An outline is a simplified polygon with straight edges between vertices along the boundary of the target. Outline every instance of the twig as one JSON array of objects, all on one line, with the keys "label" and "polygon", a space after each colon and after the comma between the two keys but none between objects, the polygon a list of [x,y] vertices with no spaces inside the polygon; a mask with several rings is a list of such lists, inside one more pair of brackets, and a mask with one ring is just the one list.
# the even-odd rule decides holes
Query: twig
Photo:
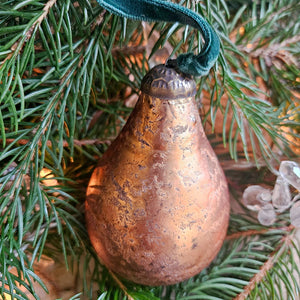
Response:
[{"label": "twig", "polygon": [[[94,139],[92,140],[74,140],[74,144],[78,146],[93,145],[102,144],[106,144],[110,145],[112,141],[112,140],[109,139],[105,140]],[[68,143],[67,145],[69,145]]]},{"label": "twig", "polygon": [[288,232],[292,231],[295,227],[292,225],[285,227],[274,228],[276,227],[271,227],[266,229],[256,230],[250,230],[238,232],[231,234],[226,236],[226,240],[230,240],[239,238],[240,237],[244,237],[256,235],[260,235],[264,234],[273,230],[283,230],[287,232]]},{"label": "twig", "polygon": [[250,53],[252,57],[258,57],[262,55],[265,56],[269,55],[271,53],[276,53],[281,49],[291,44],[294,44],[300,41],[300,35],[296,35],[291,38],[287,39],[280,43],[277,43],[272,45],[268,48],[263,47],[252,52],[251,51],[254,47],[249,49],[249,48],[243,50],[246,52]]},{"label": "twig", "polygon": [[19,43],[24,39],[24,35],[26,37],[25,41],[29,40],[30,39],[35,28],[41,24],[48,14],[51,8],[56,2],[58,0],[49,0],[46,4],[43,9],[43,13],[41,15],[33,24],[21,38],[11,46],[11,52],[0,64],[0,70],[4,63],[12,57],[16,51],[18,49],[18,51],[19,53],[22,49],[24,45],[24,43],[18,48],[18,47]]},{"label": "twig", "polygon": [[28,39],[30,38],[33,31],[35,27],[35,26],[39,26],[46,17],[48,14],[53,5],[55,4],[57,0],[49,0],[46,4],[44,8],[43,7],[43,12],[41,16],[35,22],[31,27],[26,34]]},{"label": "twig", "polygon": [[[272,172],[273,171],[274,171],[279,162],[286,160],[290,160],[291,158],[284,155],[281,155],[281,156],[276,159],[278,159],[277,161],[273,160],[269,161],[267,165],[267,162],[262,158],[258,159],[258,160],[257,164],[255,161],[251,160],[244,159],[240,159],[236,162],[232,160],[224,159],[225,160],[219,159],[220,163],[221,166],[224,171],[231,170],[235,170],[239,171],[248,170],[253,168],[257,168],[257,166],[261,167],[265,167],[269,165],[273,166]],[[300,158],[298,157],[292,157],[293,161],[300,163]]]},{"label": "twig", "polygon": [[[297,35],[283,41],[284,42],[274,44],[268,47],[267,46],[254,50],[252,49],[255,49],[258,43],[258,42],[253,44],[251,48],[246,47],[242,46],[238,46],[238,49],[250,55],[251,57],[256,58],[261,57],[265,58],[270,57],[276,57],[280,52],[283,48],[291,44],[294,44],[300,41],[300,35]],[[285,63],[290,65],[293,64],[297,65],[297,62],[295,58],[290,54],[288,58],[290,58],[284,60]]]},{"label": "twig", "polygon": [[[235,297],[233,300],[245,300],[252,291],[256,286],[259,283],[264,279],[268,271],[270,271],[278,260],[282,251],[284,250],[283,246],[291,243],[291,237],[282,237],[282,242],[277,248],[271,255],[267,261],[263,264],[258,273],[253,276],[248,285],[244,287],[244,291]],[[287,228],[292,229],[293,227],[294,226],[290,226]]]},{"label": "twig", "polygon": [[95,21],[95,23],[94,21],[91,25],[91,31],[94,31],[96,27],[97,26],[98,26],[103,22],[104,16],[106,12],[105,8],[98,16]]},{"label": "twig", "polygon": [[256,235],[260,235],[270,231],[271,230],[265,229],[261,229],[263,230],[250,230],[238,232],[231,234],[226,236],[226,240],[232,240],[237,239],[241,237],[246,237]]},{"label": "twig", "polygon": [[115,55],[121,53],[124,55],[136,55],[141,54],[146,51],[146,46],[142,45],[137,45],[139,46],[127,46],[120,48],[121,47],[116,47],[111,50],[112,54]]},{"label": "twig", "polygon": [[[73,139],[74,145],[78,146],[93,145],[102,144],[106,144],[110,145],[112,141],[112,140],[109,139],[105,140],[91,139],[93,140],[74,140]],[[25,145],[31,142],[31,140],[23,139],[21,139],[16,142],[21,145]],[[6,142],[8,144],[15,142],[15,139],[7,139]],[[68,147],[69,145],[69,143],[68,142],[64,140],[63,143],[63,147]],[[52,146],[52,142],[48,140],[47,142],[47,146],[50,147]],[[39,146],[43,145],[41,144],[43,143],[39,142]],[[0,144],[2,141],[3,140],[0,140]]]},{"label": "twig", "polygon": [[112,271],[108,269],[109,272],[112,277],[122,290],[126,296],[127,296],[128,300],[135,300],[128,294],[127,289],[125,286],[120,280]]},{"label": "twig", "polygon": [[258,163],[257,163],[254,161],[249,160],[245,159],[240,159],[236,162],[232,160],[220,160],[220,162],[221,166],[224,171],[229,170],[246,170],[254,168],[257,168],[257,164],[258,165],[261,167],[263,167],[267,165],[267,164],[263,159],[259,159]]}]

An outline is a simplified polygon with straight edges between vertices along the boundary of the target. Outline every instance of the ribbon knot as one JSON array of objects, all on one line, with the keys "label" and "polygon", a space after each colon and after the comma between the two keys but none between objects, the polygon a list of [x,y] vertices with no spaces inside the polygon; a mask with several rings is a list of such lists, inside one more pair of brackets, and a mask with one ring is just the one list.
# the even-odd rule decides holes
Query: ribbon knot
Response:
[{"label": "ribbon knot", "polygon": [[183,7],[177,4],[162,0],[97,0],[99,4],[110,12],[123,17],[142,21],[153,22],[158,22],[162,21],[167,22],[174,23],[178,22],[185,25],[190,25],[200,31],[204,40],[204,46],[199,54],[188,53],[180,54],[176,60],[177,67],[182,72],[194,76],[202,76],[207,74],[216,61],[218,57],[220,49],[220,43],[218,35],[203,17],[189,9]]}]

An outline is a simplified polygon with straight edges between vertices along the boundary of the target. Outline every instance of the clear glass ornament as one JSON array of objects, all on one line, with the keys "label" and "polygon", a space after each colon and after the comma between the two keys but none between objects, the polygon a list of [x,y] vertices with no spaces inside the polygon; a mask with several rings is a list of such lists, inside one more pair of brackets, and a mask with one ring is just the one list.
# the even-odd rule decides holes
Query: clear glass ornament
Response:
[{"label": "clear glass ornament", "polygon": [[282,161],[280,165],[279,171],[282,177],[290,184],[298,190],[300,190],[300,165],[293,161]]},{"label": "clear glass ornament", "polygon": [[300,201],[299,201],[295,203],[294,203],[290,210],[290,216],[291,224],[296,227],[299,228],[300,228]]},{"label": "clear glass ornament", "polygon": [[275,222],[276,218],[276,213],[271,203],[267,204],[263,207],[262,207],[258,213],[258,220],[261,224],[265,226],[269,226],[273,224]]},{"label": "clear glass ornament", "polygon": [[271,191],[270,190],[265,188],[258,185],[254,185],[247,187],[244,191],[242,200],[244,205],[250,210],[254,211],[258,211],[267,203],[272,199]]},{"label": "clear glass ornament", "polygon": [[272,202],[274,207],[278,212],[282,212],[289,208],[292,203],[291,200],[291,195],[289,185],[287,181],[280,175],[277,178],[273,191],[272,196]]}]

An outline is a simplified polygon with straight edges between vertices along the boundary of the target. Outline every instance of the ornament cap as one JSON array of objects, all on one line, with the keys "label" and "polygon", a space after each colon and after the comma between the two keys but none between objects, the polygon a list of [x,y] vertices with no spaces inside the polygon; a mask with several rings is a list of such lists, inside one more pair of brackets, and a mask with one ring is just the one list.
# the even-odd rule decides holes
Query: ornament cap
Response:
[{"label": "ornament cap", "polygon": [[151,96],[165,100],[173,100],[183,98],[191,97],[195,96],[196,92],[196,85],[194,80],[190,76],[179,71],[176,67],[168,66],[162,64],[156,66],[149,71],[142,80],[141,89],[142,92]]}]

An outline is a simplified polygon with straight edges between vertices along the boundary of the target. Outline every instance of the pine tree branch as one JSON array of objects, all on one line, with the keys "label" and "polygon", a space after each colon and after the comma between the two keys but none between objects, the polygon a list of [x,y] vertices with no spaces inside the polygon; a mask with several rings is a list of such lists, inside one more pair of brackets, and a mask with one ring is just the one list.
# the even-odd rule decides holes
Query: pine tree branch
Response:
[{"label": "pine tree branch", "polygon": [[[124,101],[101,101],[104,97],[113,99],[124,95],[119,91],[125,85],[136,88],[144,73],[146,63],[138,64],[135,55],[145,52],[141,24],[129,22],[124,30],[119,18],[107,13],[93,1],[83,0],[79,2],[51,0],[22,2],[14,0],[0,3],[1,22],[0,27],[1,60],[6,66],[0,65],[0,89],[3,93],[0,110],[0,121],[1,139],[8,138],[7,145],[1,148],[1,184],[12,183],[11,188],[0,195],[0,232],[4,233],[4,246],[0,251],[5,263],[0,269],[6,283],[12,278],[6,268],[15,265],[18,270],[24,260],[30,263],[30,259],[57,249],[57,254],[66,256],[71,253],[76,261],[78,256],[92,253],[86,238],[82,212],[83,190],[85,185],[73,187],[70,182],[86,181],[95,157],[101,155],[98,144],[110,144],[111,140],[106,138],[115,135],[129,112],[124,110]],[[297,49],[290,44],[299,41],[291,27],[294,19],[296,29],[299,25],[292,5],[298,5],[296,0],[280,0],[275,2],[247,3],[243,12],[239,15],[225,8],[227,4],[236,6],[236,3],[221,0],[201,2],[197,0],[195,9],[207,16],[222,37],[223,45],[218,71],[200,79],[199,87],[207,90],[210,106],[207,112],[217,124],[220,119],[215,110],[223,112],[224,118],[223,127],[228,129],[231,121],[232,130],[220,135],[230,146],[230,153],[239,155],[242,150],[236,148],[238,136],[244,137],[248,131],[245,124],[248,119],[251,133],[261,139],[244,143],[244,148],[269,147],[260,129],[265,127],[274,139],[281,140],[282,132],[277,131],[287,118],[281,118],[282,114],[276,112],[282,107],[293,102],[287,93],[291,86],[296,86],[295,74],[287,68],[282,68],[287,76],[270,72],[270,68],[257,68],[257,59],[253,55],[264,56],[271,48],[277,61],[285,54],[297,56]],[[232,299],[247,286],[252,296],[249,280],[261,282],[256,273],[266,274],[264,283],[282,264],[279,259],[292,260],[290,255],[281,254],[277,263],[274,251],[283,240],[282,236],[293,229],[288,227],[266,229],[238,215],[237,220],[231,219],[231,232],[218,259],[205,272],[177,286],[151,288],[151,292],[161,299],[169,300],[171,295],[179,299]],[[90,282],[97,281],[98,287],[91,298],[100,290],[103,296],[115,298],[126,295],[130,299],[140,298],[135,295],[136,289],[146,292],[148,288],[127,285],[114,276],[107,278],[98,267]],[[201,38],[188,28],[179,44],[174,32],[179,33],[173,26],[164,24],[159,28],[160,36],[156,45],[158,50],[167,41],[173,45],[174,53],[188,48],[193,52],[196,44],[201,48]],[[274,100],[274,105],[266,105],[265,97],[252,95],[261,95],[265,90],[260,86],[254,89],[256,76],[261,76],[268,87],[273,75],[278,79],[281,103],[276,96],[269,95],[267,100]],[[60,186],[44,188],[46,180],[39,172],[47,166],[60,181]],[[250,162],[242,161],[238,164],[220,159],[224,169],[237,170],[255,167],[249,154]],[[32,292],[23,278],[13,278],[9,291],[23,300],[28,298],[17,291],[18,282]],[[87,120],[94,120],[91,104],[105,114],[91,127],[92,121],[87,128]],[[20,181],[29,175],[32,181],[20,189]],[[269,158],[261,163],[262,157],[256,157],[260,165],[274,164]],[[275,53],[275,46],[286,47],[286,53]],[[9,172],[9,166],[12,161],[17,163],[15,169]],[[89,163],[75,159],[77,155],[86,158]],[[230,94],[226,99],[224,108],[220,97]],[[242,23],[245,27],[245,36],[239,30]],[[74,156],[74,163],[68,165],[69,158]],[[258,289],[263,292],[267,288],[260,284]],[[128,80],[128,73],[132,74],[134,81]],[[237,5],[241,7],[246,3],[242,0]],[[236,32],[231,41],[228,35]],[[271,147],[269,153],[278,151]],[[152,299],[142,295],[140,299]],[[290,84],[284,85],[287,77]],[[180,3],[190,5],[187,0]],[[285,123],[285,129],[292,123]],[[274,253],[274,260],[269,259]]]},{"label": "pine tree branch", "polygon": [[270,271],[274,265],[275,261],[275,255],[272,255],[264,264],[261,268],[259,272],[252,278],[248,285],[244,288],[244,292],[240,294],[232,300],[245,300],[258,283],[260,283],[266,275],[268,271]]},{"label": "pine tree branch", "polygon": [[12,58],[14,54],[20,53],[24,45],[24,35],[25,37],[25,41],[29,40],[31,37],[36,27],[38,27],[47,16],[49,12],[52,7],[57,1],[58,0],[49,0],[43,9],[43,12],[39,17],[33,24],[20,39],[11,46],[11,53],[9,53],[6,57],[0,64],[0,71],[1,69],[5,63],[7,61]]},{"label": "pine tree branch", "polygon": [[[244,291],[235,297],[233,300],[245,300],[255,288],[266,276],[269,271],[271,271],[274,266],[278,261],[281,255],[285,250],[286,247],[292,244],[292,238],[289,234],[289,236],[286,236],[282,237],[281,242],[276,249],[270,256],[268,260],[264,263],[259,272],[253,276],[248,285],[244,287]],[[290,230],[289,231],[293,230],[292,226],[289,226]]]},{"label": "pine tree branch", "polygon": [[[273,18],[290,9],[293,8],[293,4],[289,4],[291,5],[284,6],[278,10],[277,10],[270,14],[267,18],[262,24],[262,26],[265,25],[267,25]],[[258,18],[257,17],[253,17],[248,19],[244,22],[237,27],[239,28],[234,29],[230,34],[231,41],[232,40],[234,40],[234,38],[237,34],[240,29],[240,28],[244,28],[247,24],[256,20],[258,20]]]}]

